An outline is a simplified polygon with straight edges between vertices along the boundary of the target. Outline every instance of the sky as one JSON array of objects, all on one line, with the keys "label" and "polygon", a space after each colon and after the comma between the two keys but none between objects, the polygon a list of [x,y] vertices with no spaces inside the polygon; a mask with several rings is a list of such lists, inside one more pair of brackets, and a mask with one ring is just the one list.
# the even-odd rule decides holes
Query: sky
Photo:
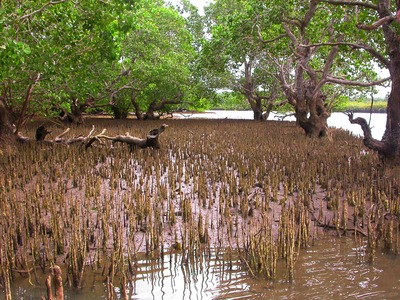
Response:
[{"label": "sky", "polygon": [[[204,14],[204,12],[203,7],[208,5],[210,3],[214,1],[212,0],[190,0],[190,2],[194,5],[198,7],[199,11],[200,14]],[[169,0],[173,5],[178,4],[179,4],[180,0]]]}]

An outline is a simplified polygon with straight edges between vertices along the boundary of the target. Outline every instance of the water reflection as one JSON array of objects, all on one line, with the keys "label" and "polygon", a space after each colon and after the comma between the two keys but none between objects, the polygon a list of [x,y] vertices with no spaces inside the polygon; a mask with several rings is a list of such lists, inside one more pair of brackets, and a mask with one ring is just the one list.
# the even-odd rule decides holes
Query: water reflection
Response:
[{"label": "water reflection", "polygon": [[292,284],[288,283],[284,274],[277,274],[277,279],[274,283],[260,278],[256,279],[251,277],[242,267],[238,260],[234,260],[230,263],[223,259],[219,259],[213,253],[209,258],[197,262],[197,267],[179,263],[179,256],[174,255],[169,257],[157,271],[148,266],[148,262],[144,262],[140,268],[143,276],[137,276],[135,283],[135,296],[131,299],[378,299],[400,299],[400,268],[397,257],[385,254],[378,254],[373,264],[366,263],[360,255],[359,249],[355,249],[353,239],[349,238],[340,239],[329,237],[317,241],[316,245],[302,251],[295,268],[295,279]]},{"label": "water reflection", "polygon": [[275,299],[393,299],[399,299],[400,295],[399,285],[400,277],[400,268],[398,258],[387,254],[378,253],[375,262],[371,264],[365,262],[362,255],[360,256],[359,249],[354,249],[354,241],[349,238],[336,239],[331,238],[318,241],[316,246],[304,250],[296,265],[294,285],[285,288],[286,284],[280,283],[274,284],[274,290],[271,296]]},{"label": "water reflection", "polygon": [[248,281],[249,279],[247,272],[242,269],[240,262],[236,259],[232,261],[228,261],[215,252],[198,254],[189,261],[183,261],[182,256],[178,254],[173,254],[165,257],[163,261],[156,261],[142,260],[138,266],[137,275],[134,284],[134,297],[131,299],[215,299],[223,297],[227,294],[231,299],[237,297],[233,296],[238,293],[240,297],[244,296],[249,285]]},{"label": "water reflection", "polygon": [[[201,114],[177,114],[177,117],[191,118],[220,119],[238,119],[253,120],[253,111],[233,111],[211,110]],[[370,124],[372,136],[377,139],[381,139],[385,130],[387,113],[355,113],[353,118],[361,117],[367,120]],[[364,136],[360,126],[356,124],[351,124],[348,119],[348,116],[343,113],[337,113],[332,113],[330,118],[328,120],[328,124],[330,127],[341,128],[347,130],[356,136]],[[271,113],[268,120],[277,120],[283,115]],[[295,116],[290,116],[283,119],[286,121],[295,121]]]},{"label": "water reflection", "polygon": [[[315,245],[302,251],[296,263],[294,282],[290,284],[285,278],[283,265],[274,282],[260,278],[256,279],[251,277],[242,267],[240,262],[237,258],[229,259],[223,254],[215,252],[196,253],[191,260],[184,259],[182,255],[176,254],[165,255],[163,260],[142,259],[137,262],[135,276],[128,286],[128,295],[129,299],[143,300],[148,299],[154,300],[189,299],[203,300],[212,299],[376,299],[400,299],[400,269],[399,258],[386,254],[378,253],[373,264],[365,263],[360,248],[355,248],[353,238],[346,238],[324,237],[316,241]],[[85,288],[79,291],[65,290],[66,299],[107,299],[107,289],[100,272],[92,272],[86,281]],[[44,285],[34,287],[21,282],[14,286],[13,299],[38,299],[45,294]],[[115,287],[115,299],[122,299],[119,288]],[[5,299],[2,294],[0,299]]]}]

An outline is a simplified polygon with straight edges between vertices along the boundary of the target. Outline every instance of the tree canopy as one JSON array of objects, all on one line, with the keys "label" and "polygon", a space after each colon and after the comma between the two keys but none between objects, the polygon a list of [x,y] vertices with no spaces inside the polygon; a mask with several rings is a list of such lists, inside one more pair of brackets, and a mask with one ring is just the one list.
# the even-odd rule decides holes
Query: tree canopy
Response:
[{"label": "tree canopy", "polygon": [[[179,104],[190,95],[190,64],[194,55],[193,41],[184,18],[173,8],[160,1],[121,1],[117,0],[103,1],[86,0],[77,2],[65,0],[51,1],[4,1],[0,4],[2,24],[0,42],[0,78],[2,85],[1,95],[15,122],[20,124],[32,114],[51,115],[62,111],[78,118],[80,114],[89,108],[124,105],[135,106],[137,115],[151,113],[155,109],[164,110],[168,104]],[[196,106],[195,101],[191,101],[192,106]]]}]

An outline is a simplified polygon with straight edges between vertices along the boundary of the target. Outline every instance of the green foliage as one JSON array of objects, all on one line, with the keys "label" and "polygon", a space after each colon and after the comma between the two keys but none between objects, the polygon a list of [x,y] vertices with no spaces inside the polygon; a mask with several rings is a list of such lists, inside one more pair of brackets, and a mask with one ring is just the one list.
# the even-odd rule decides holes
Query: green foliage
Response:
[{"label": "green foliage", "polygon": [[214,99],[211,102],[211,108],[214,109],[235,110],[247,110],[249,109],[249,105],[244,96],[241,94],[233,92],[222,92],[216,94]]},{"label": "green foliage", "polygon": [[128,91],[124,91],[117,94],[114,98],[113,105],[111,106],[111,110],[113,115],[115,119],[126,119],[131,109],[132,105],[129,93]]},{"label": "green foliage", "polygon": [[364,101],[360,102],[356,101],[350,101],[346,103],[345,103],[341,106],[339,106],[335,107],[334,111],[342,111],[363,112],[370,113],[368,112],[379,113],[386,113],[387,106],[387,102],[383,101],[378,101],[373,103],[372,108],[371,107],[371,103],[369,102]]},{"label": "green foliage", "polygon": [[[378,31],[367,31],[356,29],[357,24],[372,24],[378,17],[368,8],[361,6],[332,5],[319,1],[315,14],[306,26],[298,26],[298,20],[303,19],[312,1],[217,0],[205,8],[206,16],[200,16],[196,8],[187,0],[183,0],[179,11],[167,5],[161,0],[98,0],[64,1],[33,0],[17,1],[8,0],[0,2],[0,79],[2,86],[0,92],[9,107],[18,115],[27,100],[27,89],[33,85],[33,92],[27,106],[27,114],[55,115],[56,108],[69,109],[71,102],[76,100],[83,106],[89,103],[88,107],[112,107],[124,116],[136,104],[142,113],[155,108],[161,111],[173,110],[177,108],[196,109],[218,108],[247,109],[250,105],[244,101],[246,78],[244,72],[244,63],[251,63],[251,78],[252,92],[263,96],[274,95],[277,102],[282,100],[282,83],[278,79],[280,71],[284,70],[288,86],[292,85],[297,62],[293,43],[284,30],[284,20],[301,43],[324,45],[312,47],[314,54],[308,62],[319,79],[332,46],[324,44],[335,40],[341,35],[343,42],[372,45],[376,51],[385,54],[386,49],[382,34]],[[376,78],[376,62],[368,51],[362,51],[350,45],[341,45],[329,72],[331,76],[347,80],[363,79],[372,80]],[[340,86],[323,87],[324,93],[332,100],[334,110],[346,107]],[[308,80],[312,74],[304,72],[304,80]],[[216,93],[228,89],[235,93]]]},{"label": "green foliage", "polygon": [[[240,1],[218,0],[207,9],[208,32],[210,37],[203,42],[202,57],[204,65],[209,70],[208,75],[212,79],[215,90],[232,90],[236,93],[242,94],[241,99],[245,99],[247,104],[236,102],[231,99],[219,99],[226,94],[220,94],[215,97],[225,106],[241,109],[245,108],[262,109],[262,104],[255,99],[259,96],[265,96],[264,102],[273,102],[277,100],[280,94],[275,75],[277,73],[276,65],[269,61],[269,53],[273,53],[272,48],[267,50],[259,35],[272,36],[280,34],[283,29],[275,25],[280,21],[277,13],[281,6],[274,6],[270,12],[265,14],[266,5],[259,1]],[[266,31],[259,32],[260,28],[265,25]]]},{"label": "green foliage", "polygon": [[[9,107],[18,114],[26,100],[27,88],[33,84],[34,88],[28,104],[28,113],[51,115],[54,107],[69,107],[71,101],[77,101],[83,107],[104,106],[109,104],[125,111],[132,103],[131,91],[135,91],[136,100],[144,111],[152,104],[168,99],[182,99],[182,95],[189,95],[192,91],[190,85],[192,70],[190,65],[195,55],[192,34],[187,30],[184,18],[174,9],[163,5],[162,1],[152,0],[124,1],[116,0],[100,1],[94,0],[50,2],[46,0],[37,1],[4,1],[0,6],[1,13],[0,22],[0,78],[3,88],[2,92]],[[35,83],[34,79],[39,75],[40,80]]]},{"label": "green foliage", "polygon": [[[131,84],[135,94],[135,99],[142,111],[147,111],[151,105],[156,105],[166,102],[170,104],[183,95],[190,94],[190,89],[189,85],[191,72],[190,67],[190,63],[194,57],[194,51],[192,43],[192,38],[189,31],[185,27],[185,21],[176,11],[171,8],[159,6],[155,3],[141,7],[134,11],[128,13],[132,19],[136,20],[135,29],[128,33],[123,40],[121,53],[122,65],[130,66],[131,70],[130,78],[132,78]],[[171,109],[171,107],[161,106],[160,110],[167,109]]]}]

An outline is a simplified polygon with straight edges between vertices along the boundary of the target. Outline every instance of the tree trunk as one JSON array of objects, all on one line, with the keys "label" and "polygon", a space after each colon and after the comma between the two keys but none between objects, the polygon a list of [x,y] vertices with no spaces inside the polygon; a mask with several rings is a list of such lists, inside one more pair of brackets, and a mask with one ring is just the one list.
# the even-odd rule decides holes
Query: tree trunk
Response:
[{"label": "tree trunk", "polygon": [[271,113],[274,106],[273,102],[269,102],[271,103],[268,103],[266,110],[263,114],[263,120],[267,121],[269,117],[269,116]]},{"label": "tree trunk", "polygon": [[142,115],[140,107],[137,101],[136,102],[136,97],[135,92],[133,89],[131,92],[131,102],[133,107],[134,107],[136,118],[139,120],[143,120],[143,115]]},{"label": "tree trunk", "polygon": [[387,106],[387,119],[385,132],[381,141],[373,138],[369,127],[365,119],[361,118],[353,119],[352,115],[348,116],[351,123],[360,125],[364,133],[364,142],[365,146],[378,152],[381,158],[386,165],[395,166],[400,166],[400,52],[399,50],[397,63],[392,63],[391,73],[392,81],[392,87]]},{"label": "tree trunk", "polygon": [[306,135],[310,137],[315,137],[319,138],[327,136],[328,130],[328,126],[327,121],[329,116],[328,112],[320,115],[316,115],[308,114],[307,111],[300,111],[296,109],[296,121],[299,126],[304,130]]},{"label": "tree trunk", "polygon": [[[359,118],[353,119],[352,113],[348,116],[351,123],[359,124],[364,132],[364,144],[371,149],[377,151],[385,164],[391,166],[400,166],[400,42],[400,34],[397,28],[398,28],[400,20],[400,14],[398,13],[395,20],[392,22],[398,24],[391,24],[391,21],[382,25],[383,32],[387,46],[390,60],[388,66],[392,82],[390,95],[388,100],[387,109],[387,119],[385,132],[381,141],[372,138],[371,131],[365,119]],[[382,21],[390,15],[390,1],[380,0],[378,7],[379,15]],[[400,12],[400,1],[396,1],[397,11]]]},{"label": "tree trunk", "polygon": [[294,105],[295,111],[295,115],[297,124],[304,130],[307,136],[320,138],[326,136],[328,132],[328,126],[327,121],[330,115],[330,113],[326,107],[324,101],[325,97],[322,92],[318,92],[314,95],[315,91],[312,86],[308,86],[304,89],[305,93],[291,103],[297,103]]},{"label": "tree trunk", "polygon": [[255,93],[255,86],[254,81],[252,75],[252,65],[253,61],[250,59],[249,61],[245,61],[244,65],[245,69],[245,80],[243,88],[243,92],[253,111],[253,119],[256,121],[264,121],[262,105],[262,100],[261,98],[256,96]]},{"label": "tree trunk", "polygon": [[144,114],[143,119],[144,120],[157,120],[158,118],[155,114],[155,112],[151,104],[147,112]]},{"label": "tree trunk", "polygon": [[3,101],[0,98],[0,147],[4,148],[6,146],[11,146],[13,145],[15,141],[15,137],[13,133],[12,126],[11,121],[10,123],[9,113]]},{"label": "tree trunk", "polygon": [[83,113],[85,110],[87,108],[79,105],[75,102],[73,102],[73,103],[71,106],[71,113],[69,116],[70,119],[72,124],[84,124]]},{"label": "tree trunk", "polygon": [[253,117],[255,121],[264,121],[264,118],[262,109],[261,105],[257,106],[253,106],[252,108],[253,112]]},{"label": "tree trunk", "polygon": [[400,33],[397,37],[397,43],[392,44],[391,59],[390,73],[392,81],[391,92],[388,100],[387,109],[387,118],[386,129],[382,141],[385,145],[386,150],[384,154],[385,160],[391,164],[395,165],[400,166],[400,45],[399,47]]}]

